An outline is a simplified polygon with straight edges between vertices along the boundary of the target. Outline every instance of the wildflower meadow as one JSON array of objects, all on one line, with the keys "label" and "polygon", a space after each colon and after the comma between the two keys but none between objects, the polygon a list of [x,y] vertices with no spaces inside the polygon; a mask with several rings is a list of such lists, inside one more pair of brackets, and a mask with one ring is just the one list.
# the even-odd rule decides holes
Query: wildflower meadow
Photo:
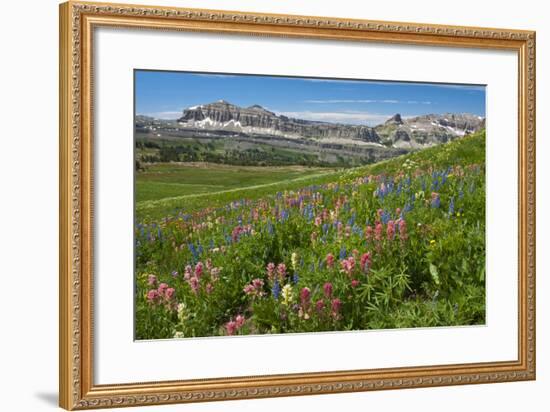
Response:
[{"label": "wildflower meadow", "polygon": [[135,229],[135,263],[136,339],[156,339],[216,336],[472,325],[485,324],[485,132],[480,132],[445,144],[370,165],[324,173],[285,187],[284,183],[259,190],[225,193],[217,197],[197,197],[193,202],[165,205],[160,208],[137,209]]}]

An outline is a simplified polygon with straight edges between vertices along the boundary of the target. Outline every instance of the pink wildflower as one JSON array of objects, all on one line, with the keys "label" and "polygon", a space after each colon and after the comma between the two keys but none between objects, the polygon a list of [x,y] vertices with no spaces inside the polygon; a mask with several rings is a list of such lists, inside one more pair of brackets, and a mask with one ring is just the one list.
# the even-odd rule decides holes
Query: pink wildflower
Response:
[{"label": "pink wildflower", "polygon": [[199,279],[195,276],[194,276],[189,279],[189,284],[191,288],[194,293],[197,293],[199,288]]},{"label": "pink wildflower", "polygon": [[373,237],[373,229],[371,225],[367,226],[365,232],[365,236],[366,240],[371,240]]},{"label": "pink wildflower", "polygon": [[401,240],[403,241],[407,240],[408,237],[406,224],[405,220],[401,219],[399,221],[399,235]]},{"label": "pink wildflower", "polygon": [[213,267],[210,272],[211,278],[214,281],[218,280],[221,269],[217,267]]},{"label": "pink wildflower", "polygon": [[324,293],[327,298],[331,298],[333,291],[333,286],[330,282],[326,282],[323,287],[323,289]]},{"label": "pink wildflower", "polygon": [[353,256],[348,257],[348,258],[341,261],[342,271],[349,275],[352,273],[355,267],[355,260]]},{"label": "pink wildflower", "polygon": [[253,287],[258,290],[261,290],[264,285],[264,283],[262,279],[257,278],[252,281],[252,283]]},{"label": "pink wildflower", "polygon": [[151,289],[147,294],[147,299],[149,303],[156,303],[159,297],[158,291],[154,289]]},{"label": "pink wildflower", "polygon": [[237,325],[235,321],[231,320],[225,324],[226,331],[228,336],[234,335],[237,329]]},{"label": "pink wildflower", "polygon": [[156,286],[157,282],[157,277],[155,275],[151,274],[148,277],[148,285],[151,286]]},{"label": "pink wildflower", "polygon": [[266,268],[267,270],[267,276],[269,280],[273,280],[274,276],[275,268],[275,264],[271,262],[269,263],[268,264]]},{"label": "pink wildflower", "polygon": [[184,275],[184,279],[187,280],[191,277],[193,273],[193,269],[191,265],[187,265],[185,268]]},{"label": "pink wildflower", "polygon": [[383,227],[381,223],[379,222],[377,222],[375,228],[375,240],[377,241],[381,241],[382,239],[382,235]]},{"label": "pink wildflower", "polygon": [[231,237],[233,242],[235,242],[239,240],[240,236],[244,231],[244,228],[240,227],[241,226],[236,226],[232,231]]},{"label": "pink wildflower", "polygon": [[243,290],[247,295],[252,296],[261,296],[262,294],[262,290],[264,285],[264,281],[262,279],[256,278],[251,283],[251,284],[246,285]]},{"label": "pink wildflower", "polygon": [[281,281],[284,280],[284,279],[286,275],[286,265],[283,263],[279,263],[277,266],[277,272]]},{"label": "pink wildflower", "polygon": [[204,269],[204,266],[202,262],[198,262],[195,267],[195,278],[196,276],[199,280],[202,277]]},{"label": "pink wildflower", "polygon": [[393,240],[393,239],[395,235],[395,224],[393,220],[389,220],[387,226],[387,236],[388,240]]},{"label": "pink wildflower", "polygon": [[360,264],[361,270],[362,272],[366,272],[368,269],[370,265],[371,261],[371,256],[369,252],[365,252],[361,257]]},{"label": "pink wildflower", "polygon": [[323,300],[318,300],[315,305],[315,307],[318,312],[322,312],[323,311],[325,307],[325,302],[324,304]]},{"label": "pink wildflower", "polygon": [[352,288],[356,288],[358,285],[359,287],[360,281],[355,279],[351,281],[351,284]]},{"label": "pink wildflower", "polygon": [[300,291],[300,295],[301,303],[303,307],[307,307],[309,305],[311,294],[310,289],[307,287],[305,287]]},{"label": "pink wildflower", "polygon": [[164,295],[167,300],[171,300],[173,297],[175,293],[175,289],[173,288],[167,288],[164,294]]},{"label": "pink wildflower", "polygon": [[246,319],[245,318],[242,314],[236,315],[235,322],[237,329],[240,329],[244,324]]},{"label": "pink wildflower", "polygon": [[335,259],[333,255],[330,253],[329,252],[326,256],[326,261],[327,267],[332,268],[334,264]]},{"label": "pink wildflower", "polygon": [[205,290],[207,294],[211,294],[212,293],[214,288],[213,284],[209,282],[209,284],[208,282],[205,288]]},{"label": "pink wildflower", "polygon": [[243,289],[244,293],[248,295],[253,295],[255,293],[255,289],[253,285],[249,284],[247,284]]},{"label": "pink wildflower", "polygon": [[170,287],[165,283],[161,283],[158,288],[158,294],[161,296],[165,296],[165,294],[166,290]]},{"label": "pink wildflower", "polygon": [[339,317],[340,309],[341,311],[342,304],[341,300],[337,298],[336,298],[332,300],[331,304],[331,308],[333,315],[335,318]]}]

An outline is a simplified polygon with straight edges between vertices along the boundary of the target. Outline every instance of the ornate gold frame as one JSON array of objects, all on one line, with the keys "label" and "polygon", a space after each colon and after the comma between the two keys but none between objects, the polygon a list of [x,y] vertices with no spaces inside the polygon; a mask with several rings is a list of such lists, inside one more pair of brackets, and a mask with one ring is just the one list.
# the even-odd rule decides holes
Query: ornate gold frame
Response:
[{"label": "ornate gold frame", "polygon": [[[60,359],[59,404],[68,410],[81,409],[268,397],[499,382],[535,379],[535,32],[527,31],[314,17],[124,5],[71,1],[60,5]],[[93,29],[99,26],[132,27],[154,29],[246,34],[260,36],[274,36],[400,43],[404,44],[512,50],[517,52],[519,65],[519,127],[518,134],[519,156],[519,302],[518,313],[519,325],[517,361],[401,368],[278,375],[110,385],[95,385],[93,381],[92,296],[93,277],[92,258],[93,199],[92,100],[93,85],[91,80]]]}]

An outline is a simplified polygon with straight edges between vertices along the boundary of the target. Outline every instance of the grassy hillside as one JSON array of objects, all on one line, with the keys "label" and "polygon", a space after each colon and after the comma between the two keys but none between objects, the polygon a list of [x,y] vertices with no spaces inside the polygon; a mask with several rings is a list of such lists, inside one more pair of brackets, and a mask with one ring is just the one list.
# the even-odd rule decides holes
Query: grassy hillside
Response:
[{"label": "grassy hillside", "polygon": [[369,166],[297,177],[281,175],[266,183],[251,178],[249,187],[139,202],[136,229],[136,332],[139,339],[223,335],[466,325],[484,324],[485,320],[485,136],[483,132],[453,142]]},{"label": "grassy hillside", "polygon": [[194,166],[167,164],[149,166],[146,172],[139,172],[136,177],[136,214],[138,220],[145,220],[157,219],[180,213],[190,213],[208,207],[219,207],[231,202],[242,199],[256,199],[279,191],[294,190],[310,185],[324,184],[344,178],[373,173],[394,173],[408,160],[419,167],[429,166],[440,167],[455,164],[484,163],[484,133],[463,138],[442,146],[438,146],[370,165],[349,169],[336,170],[332,169],[297,167],[252,167],[209,164],[207,169]]},{"label": "grassy hillside", "polygon": [[136,202],[140,203],[144,201],[157,200],[173,197],[180,197],[208,193],[220,192],[247,187],[259,186],[284,181],[327,173],[332,169],[327,169],[297,166],[266,167],[244,166],[236,166],[220,164],[200,163],[175,163],[155,164],[148,166],[146,170],[138,172],[136,183]]}]

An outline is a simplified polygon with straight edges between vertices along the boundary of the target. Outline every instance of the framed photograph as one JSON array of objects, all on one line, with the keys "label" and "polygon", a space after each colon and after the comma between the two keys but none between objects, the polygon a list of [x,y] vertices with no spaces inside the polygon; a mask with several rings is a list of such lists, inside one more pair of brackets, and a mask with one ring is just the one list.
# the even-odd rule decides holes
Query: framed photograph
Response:
[{"label": "framed photograph", "polygon": [[68,410],[514,381],[535,379],[535,32],[528,31],[128,5],[68,1],[60,6],[60,403]]}]

